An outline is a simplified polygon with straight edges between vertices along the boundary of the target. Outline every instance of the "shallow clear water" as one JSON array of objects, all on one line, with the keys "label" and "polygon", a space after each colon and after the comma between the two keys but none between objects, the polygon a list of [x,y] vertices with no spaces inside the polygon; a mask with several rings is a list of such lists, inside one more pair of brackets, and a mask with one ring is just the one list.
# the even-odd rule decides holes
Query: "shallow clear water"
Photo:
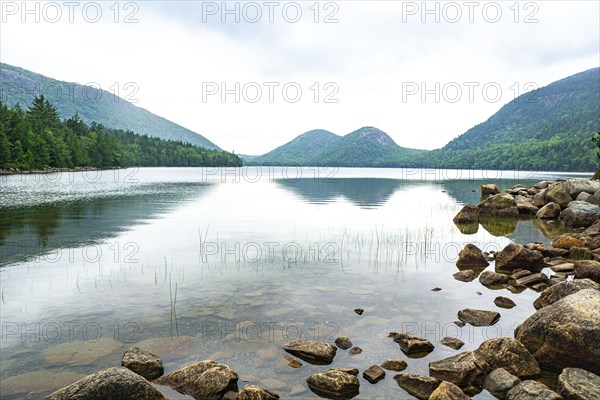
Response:
[{"label": "shallow clear water", "polygon": [[[496,181],[503,190],[518,183],[528,186],[542,179],[568,177],[564,174],[526,172],[300,168],[186,169],[145,168],[128,170],[0,177],[0,277],[2,332],[0,363],[0,393],[3,398],[37,398],[99,369],[119,365],[122,352],[134,343],[162,356],[167,373],[191,362],[210,358],[229,365],[240,374],[240,387],[249,382],[277,391],[283,398],[315,398],[304,382],[310,374],[329,368],[307,364],[296,370],[285,365],[281,344],[287,339],[302,337],[332,342],[338,336],[347,336],[364,351],[355,357],[340,349],[332,366],[365,368],[388,359],[406,359],[409,373],[427,374],[427,363],[458,353],[438,343],[445,336],[455,336],[467,343],[460,351],[475,349],[485,338],[512,335],[514,328],[534,311],[532,303],[538,294],[530,290],[517,294],[453,280],[456,256],[466,243],[474,243],[486,251],[502,249],[511,239],[518,242],[545,241],[561,232],[554,227],[527,220],[482,225],[474,234],[464,235],[451,221],[464,204],[479,202],[479,185]],[[518,306],[511,310],[498,309],[502,316],[498,324],[488,328],[456,327],[457,310],[470,307],[494,310],[493,298],[500,295],[512,298]],[[437,348],[423,359],[408,359],[387,335],[392,331],[404,331],[430,339]],[[388,370],[386,379],[373,386],[361,378],[360,399],[410,397],[391,379],[395,373]],[[355,315],[353,308],[365,308],[363,316]],[[474,398],[491,398],[484,392]]]}]

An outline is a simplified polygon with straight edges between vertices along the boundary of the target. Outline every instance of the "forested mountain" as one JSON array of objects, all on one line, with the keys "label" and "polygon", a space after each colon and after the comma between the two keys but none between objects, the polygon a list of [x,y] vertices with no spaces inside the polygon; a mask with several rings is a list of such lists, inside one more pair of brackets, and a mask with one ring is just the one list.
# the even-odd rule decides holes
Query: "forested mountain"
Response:
[{"label": "forested mountain", "polygon": [[328,143],[318,135],[321,150],[304,139],[305,134],[263,156],[250,158],[247,163],[271,165],[322,165],[376,167],[404,167],[537,170],[572,171],[595,171],[597,167],[596,146],[591,140],[594,133],[600,131],[600,68],[594,68],[555,82],[547,86],[525,94],[508,103],[489,119],[454,139],[441,149],[430,151],[408,149],[398,146],[387,134],[374,128],[362,128],[341,138],[330,133],[332,139]]},{"label": "forested mountain", "polygon": [[83,122],[89,125],[93,122],[101,124],[108,128],[130,130],[139,134],[169,140],[180,141],[209,149],[220,149],[216,145],[204,137],[194,132],[137,106],[126,100],[135,100],[138,87],[134,82],[117,83],[110,88],[97,89],[91,82],[86,86],[57,80],[20,68],[5,64],[0,62],[0,101],[9,107],[13,107],[17,104],[24,106],[31,104],[35,96],[42,94],[55,106],[61,118],[69,118],[77,113]]},{"label": "forested mountain", "polygon": [[179,141],[170,141],[136,134],[130,131],[110,129],[96,123],[87,126],[77,114],[68,119],[61,121],[58,111],[49,101],[40,96],[34,99],[32,104],[26,112],[19,107],[12,109],[0,103],[0,169],[16,168],[24,170],[57,167],[61,168],[88,167],[106,168],[136,166],[241,166],[241,160],[233,154],[218,150],[210,150]]}]

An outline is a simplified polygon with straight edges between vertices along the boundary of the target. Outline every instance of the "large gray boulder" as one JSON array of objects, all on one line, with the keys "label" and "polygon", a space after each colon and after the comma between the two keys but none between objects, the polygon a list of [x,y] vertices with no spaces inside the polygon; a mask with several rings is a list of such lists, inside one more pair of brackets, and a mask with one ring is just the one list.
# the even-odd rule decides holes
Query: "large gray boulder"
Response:
[{"label": "large gray boulder", "polygon": [[237,391],[237,385],[238,377],[237,373],[227,366],[211,360],[206,360],[182,368],[170,374],[164,376],[154,381],[155,383],[169,386],[179,392],[193,397],[197,399],[216,400],[222,398],[225,393],[231,390]]},{"label": "large gray boulder", "polygon": [[541,219],[553,219],[558,218],[561,212],[561,208],[559,204],[552,202],[549,203],[545,205],[537,211],[536,216]]},{"label": "large gray boulder", "polygon": [[529,351],[518,341],[512,338],[505,337],[495,338],[484,341],[475,352],[479,356],[486,361],[492,370],[502,368],[511,374],[523,379],[536,377],[540,375],[541,371],[537,361]]},{"label": "large gray boulder", "polygon": [[568,227],[575,228],[582,227],[587,228],[594,224],[600,217],[600,206],[594,205],[593,204],[581,201],[572,201],[566,209],[561,212],[559,219]]},{"label": "large gray boulder", "polygon": [[95,400],[100,399],[123,400],[166,400],[164,396],[145,379],[141,376],[126,368],[120,367],[114,367],[97,372],[86,377],[66,387],[55,392],[44,398],[44,400]]},{"label": "large gray boulder", "polygon": [[573,199],[567,190],[565,189],[564,182],[553,183],[547,190],[546,195],[546,200],[548,203],[553,202],[559,204],[562,208],[566,208]]},{"label": "large gray boulder", "polygon": [[513,196],[507,193],[500,193],[489,197],[482,201],[478,206],[480,216],[510,217],[517,217],[519,213],[516,202]]},{"label": "large gray boulder", "polygon": [[573,199],[583,192],[587,193],[592,195],[600,190],[600,181],[592,180],[584,178],[568,179],[563,185],[565,189]]},{"label": "large gray boulder", "polygon": [[458,214],[454,217],[453,222],[457,224],[472,224],[477,222],[479,217],[479,210],[477,206],[471,204],[467,204],[460,210]]},{"label": "large gray boulder", "polygon": [[574,367],[583,368],[595,373],[600,373],[600,322],[600,291],[593,289],[584,289],[563,298],[550,305],[543,307],[518,326],[515,332],[515,336],[538,361],[542,368],[557,371],[567,367]]},{"label": "large gray boulder", "polygon": [[496,270],[507,271],[511,271],[518,268],[525,269],[534,272],[540,272],[543,267],[543,258],[542,254],[536,251],[527,249],[523,246],[516,243],[510,243],[501,251],[496,254],[495,261]]},{"label": "large gray boulder", "polygon": [[596,400],[600,399],[600,378],[599,376],[585,370],[577,368],[565,368],[560,375],[558,379],[558,383],[557,392],[566,400]]}]

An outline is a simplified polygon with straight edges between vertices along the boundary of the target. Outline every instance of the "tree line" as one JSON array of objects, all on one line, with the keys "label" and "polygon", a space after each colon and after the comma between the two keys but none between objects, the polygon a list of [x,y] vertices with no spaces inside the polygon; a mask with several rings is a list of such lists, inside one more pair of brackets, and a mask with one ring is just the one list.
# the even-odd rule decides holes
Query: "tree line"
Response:
[{"label": "tree line", "polygon": [[58,110],[41,94],[34,99],[31,106],[25,111],[17,104],[14,108],[9,108],[0,102],[0,169],[11,169],[30,170],[35,169],[89,167],[102,168],[129,167],[133,166],[146,167],[165,166],[163,167],[242,166],[242,160],[234,154],[223,151],[210,150],[179,141],[172,141],[135,134],[134,132],[107,128],[97,122],[87,126],[77,114],[68,119],[61,120]]}]

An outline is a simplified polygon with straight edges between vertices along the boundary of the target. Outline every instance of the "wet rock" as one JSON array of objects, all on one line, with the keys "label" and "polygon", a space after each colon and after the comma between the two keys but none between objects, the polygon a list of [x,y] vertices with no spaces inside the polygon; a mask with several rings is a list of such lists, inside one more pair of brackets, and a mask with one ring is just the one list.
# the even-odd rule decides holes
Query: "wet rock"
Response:
[{"label": "wet rock", "polygon": [[500,318],[500,313],[493,311],[480,310],[474,309],[463,309],[458,312],[458,316],[459,320],[474,326],[490,326],[495,324]]},{"label": "wet rock", "polygon": [[515,196],[515,200],[517,208],[520,214],[535,214],[539,211],[538,207],[534,205],[533,200],[526,197],[521,192],[519,195]]},{"label": "wet rock", "polygon": [[489,374],[485,378],[483,382],[483,388],[489,392],[495,397],[499,399],[502,399],[506,398],[507,392],[521,382],[521,379],[511,374],[502,368],[499,368],[494,370]]},{"label": "wet rock", "polygon": [[398,343],[402,351],[407,355],[414,355],[419,354],[428,353],[434,350],[434,346],[429,340],[408,335],[401,333],[391,332],[388,336],[393,338],[394,342]]},{"label": "wet rock", "polygon": [[515,332],[515,336],[538,361],[543,368],[551,370],[559,371],[567,367],[580,367],[595,373],[600,373],[600,347],[598,341],[600,333],[600,291],[593,289],[584,289],[563,298],[550,305],[543,307],[518,326]]},{"label": "wet rock", "polygon": [[464,282],[470,282],[477,278],[477,274],[474,270],[466,269],[468,270],[463,270],[453,274],[453,276],[456,280]]},{"label": "wet rock", "polygon": [[288,366],[289,366],[292,368],[299,368],[303,365],[301,362],[294,358],[290,356],[284,356],[284,358],[287,362]]},{"label": "wet rock", "polygon": [[574,179],[570,179],[564,182],[564,188],[569,194],[572,198],[576,198],[580,194],[584,192],[586,193],[593,194],[600,190],[600,181],[597,181],[584,178],[576,178]]},{"label": "wet rock", "polygon": [[461,209],[458,214],[454,217],[453,222],[457,224],[472,224],[477,222],[479,217],[479,209],[476,205],[468,204]]},{"label": "wet rock", "polygon": [[441,288],[437,287],[433,288],[430,290],[436,292],[443,290]]},{"label": "wet rock", "polygon": [[231,390],[237,390],[238,374],[229,367],[211,360],[206,360],[182,368],[162,377],[157,379],[154,383],[169,386],[181,393],[189,395],[195,398],[206,399],[220,399],[227,392]]},{"label": "wet rock", "polygon": [[537,310],[550,305],[567,296],[585,289],[591,289],[600,290],[600,284],[597,283],[589,279],[577,279],[572,281],[564,281],[550,287],[542,292],[540,296],[534,302],[534,306]]},{"label": "wet rock", "polygon": [[363,373],[363,378],[364,378],[368,381],[373,384],[375,384],[385,378],[385,371],[380,367],[376,365],[372,365],[372,366],[366,369]]},{"label": "wet rock", "polygon": [[382,368],[393,371],[399,372],[405,370],[407,367],[407,363],[403,360],[385,360],[381,365]]},{"label": "wet rock", "polygon": [[301,359],[313,364],[327,364],[332,362],[336,354],[337,347],[328,343],[320,342],[304,339],[293,339],[283,344],[283,349]]},{"label": "wet rock", "polygon": [[558,218],[562,210],[560,205],[556,203],[552,202],[550,202],[541,208],[537,211],[536,216],[541,219],[553,219]]},{"label": "wet rock", "polygon": [[500,285],[507,284],[509,280],[508,276],[491,271],[487,270],[481,273],[479,277],[479,281],[482,285],[487,286],[495,286]]},{"label": "wet rock", "polygon": [[600,399],[600,376],[594,374],[585,370],[577,368],[565,368],[560,375],[558,379],[558,383],[557,392],[566,400],[596,400]]},{"label": "wet rock", "polygon": [[539,252],[545,257],[549,257],[551,258],[564,256],[568,254],[568,250],[552,247],[546,246],[540,243],[531,243],[533,244],[528,244],[524,246],[526,248],[530,250],[534,250]]},{"label": "wet rock", "polygon": [[519,213],[516,202],[513,196],[507,193],[499,193],[501,194],[496,194],[484,200],[478,205],[480,216],[507,217],[517,217]]},{"label": "wet rock", "polygon": [[600,199],[594,195],[584,192],[583,192],[579,194],[575,200],[578,201],[584,201],[595,205],[599,205],[600,203]]},{"label": "wet rock", "polygon": [[335,341],[336,346],[340,348],[341,349],[346,350],[352,347],[353,345],[349,338],[345,337],[338,337]]},{"label": "wet rock", "polygon": [[136,347],[130,347],[124,354],[121,362],[121,366],[125,367],[149,380],[156,379],[164,374],[164,367],[161,358],[154,354]]},{"label": "wet rock", "polygon": [[468,351],[445,359],[429,363],[429,375],[441,381],[446,381],[451,382],[461,387],[472,386],[480,386],[489,369],[488,363],[481,357],[474,352]]},{"label": "wet rock", "polygon": [[452,383],[445,381],[438,386],[438,387],[431,395],[428,400],[471,400],[459,387]]},{"label": "wet rock", "polygon": [[273,392],[254,385],[246,385],[240,391],[237,396],[237,400],[275,400],[279,399],[279,395]]},{"label": "wet rock", "polygon": [[600,284],[600,262],[592,260],[579,260],[574,263],[574,270],[575,278],[579,279],[583,279],[587,278],[592,280]]},{"label": "wet rock", "polygon": [[547,202],[546,196],[547,190],[543,189],[545,190],[542,190],[538,193],[533,196],[533,204],[538,207],[543,207]]},{"label": "wet rock", "polygon": [[600,217],[600,207],[586,202],[578,201],[572,201],[566,209],[561,212],[559,219],[568,227],[574,228],[581,227],[587,228],[594,224]]},{"label": "wet rock", "polygon": [[442,344],[455,350],[457,350],[463,347],[465,343],[462,341],[456,338],[450,337],[445,337],[439,342]]},{"label": "wet rock", "polygon": [[532,275],[532,272],[528,270],[519,270],[515,272],[510,276],[514,279],[517,280],[526,276]]},{"label": "wet rock", "polygon": [[359,347],[357,346],[355,346],[351,348],[349,352],[350,355],[356,355],[361,354],[363,350]]},{"label": "wet rock", "polygon": [[551,390],[545,385],[536,381],[528,380],[520,383],[516,386],[508,391],[507,396],[507,400],[564,400],[561,396]]},{"label": "wet rock", "polygon": [[485,196],[494,195],[500,193],[500,191],[496,184],[483,184],[485,185],[481,185],[480,189],[481,191],[482,197]]},{"label": "wet rock", "polygon": [[516,283],[521,286],[533,286],[540,283],[543,283],[547,282],[548,278],[544,273],[535,273],[537,274],[532,274],[518,279],[517,278]]},{"label": "wet rock", "polygon": [[510,309],[514,308],[516,305],[513,300],[509,298],[501,296],[499,296],[494,299],[494,304],[499,307],[501,308]]},{"label": "wet rock", "polygon": [[533,187],[540,190],[548,188],[548,187],[551,182],[544,180],[545,181],[541,181],[535,184]]},{"label": "wet rock", "polygon": [[435,390],[442,383],[436,378],[410,374],[398,374],[393,378],[402,389],[421,400],[427,400]]},{"label": "wet rock", "polygon": [[472,268],[483,268],[488,267],[489,263],[483,255],[481,250],[476,246],[472,244],[467,244],[460,252],[456,263],[457,267],[461,269]]},{"label": "wet rock", "polygon": [[512,338],[506,337],[485,340],[475,352],[479,356],[487,362],[491,369],[503,368],[508,372],[520,378],[528,378],[540,376],[541,371],[537,361],[529,351],[518,341]]},{"label": "wet rock", "polygon": [[353,310],[355,311],[354,312],[359,315],[362,315],[364,313],[364,309],[358,308]]},{"label": "wet rock", "polygon": [[457,326],[462,328],[463,327],[467,324],[466,323],[462,321],[454,321],[454,324],[457,325]]},{"label": "wet rock", "polygon": [[586,229],[583,233],[587,235],[593,236],[598,235],[600,234],[600,219],[599,219],[591,226]]},{"label": "wet rock", "polygon": [[548,189],[546,193],[546,202],[553,202],[559,204],[562,208],[566,208],[573,199],[565,188],[562,182],[558,182],[551,185]]},{"label": "wet rock", "polygon": [[551,270],[556,273],[569,273],[567,274],[573,273],[574,267],[574,263],[561,263],[550,267]]},{"label": "wet rock", "polygon": [[525,269],[536,272],[542,271],[543,263],[543,257],[539,252],[526,249],[525,247],[515,243],[510,243],[501,251],[496,254],[496,261],[495,265],[497,270],[506,271],[511,271],[517,268]]},{"label": "wet rock", "polygon": [[59,390],[44,398],[44,400],[93,400],[100,399],[123,400],[166,400],[164,396],[145,379],[141,376],[128,369],[123,367],[117,368],[116,367],[103,370],[90,375],[64,388]]},{"label": "wet rock", "polygon": [[311,375],[307,380],[307,384],[312,391],[320,396],[335,399],[349,399],[358,395],[360,383],[357,377],[359,371],[356,369],[346,369],[334,368],[327,371]]}]

